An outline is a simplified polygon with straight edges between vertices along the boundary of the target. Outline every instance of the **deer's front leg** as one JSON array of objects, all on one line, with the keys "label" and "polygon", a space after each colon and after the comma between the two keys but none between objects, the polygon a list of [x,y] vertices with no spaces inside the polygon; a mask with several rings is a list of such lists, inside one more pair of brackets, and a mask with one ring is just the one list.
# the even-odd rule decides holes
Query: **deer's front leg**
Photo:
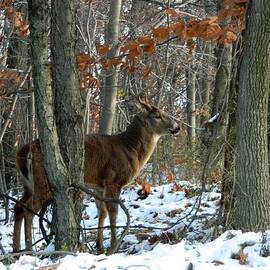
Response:
[{"label": "deer's front leg", "polygon": [[[111,248],[115,247],[116,243],[117,243],[116,224],[117,217],[118,211],[118,205],[117,203],[107,202],[106,205],[109,216],[110,223],[111,229]],[[109,185],[108,187],[107,185],[105,192],[105,196],[106,198],[119,199],[120,195],[121,188],[119,188],[115,185]]]}]

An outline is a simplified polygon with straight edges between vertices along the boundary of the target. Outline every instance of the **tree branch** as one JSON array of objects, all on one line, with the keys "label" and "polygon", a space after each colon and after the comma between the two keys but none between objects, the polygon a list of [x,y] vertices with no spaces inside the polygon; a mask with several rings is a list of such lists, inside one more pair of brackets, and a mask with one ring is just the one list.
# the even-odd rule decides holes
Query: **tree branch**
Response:
[{"label": "tree branch", "polygon": [[124,230],[121,235],[116,244],[113,248],[109,250],[108,255],[115,253],[119,248],[122,241],[127,234],[130,226],[130,216],[128,210],[124,204],[120,199],[110,198],[106,198],[99,196],[95,193],[81,184],[73,183],[72,186],[83,191],[84,192],[91,195],[92,196],[96,199],[104,202],[113,203],[117,203],[122,209],[126,215],[127,219],[126,225]]},{"label": "tree branch", "polygon": [[[7,118],[4,124],[2,131],[0,133],[0,143],[2,142],[4,135],[9,124],[12,118],[16,105],[18,98],[18,93],[15,93],[14,97],[13,95],[13,99],[11,109]],[[31,66],[29,66],[26,73],[25,74],[21,82],[18,87],[18,89],[22,88],[31,70]]]}]

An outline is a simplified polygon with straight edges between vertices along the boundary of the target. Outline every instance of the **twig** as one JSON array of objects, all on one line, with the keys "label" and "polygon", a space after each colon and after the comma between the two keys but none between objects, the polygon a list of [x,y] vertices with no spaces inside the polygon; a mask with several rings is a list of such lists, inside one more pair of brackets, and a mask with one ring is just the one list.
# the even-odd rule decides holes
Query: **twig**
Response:
[{"label": "twig", "polygon": [[[8,127],[13,115],[16,105],[18,98],[18,93],[15,93],[13,97],[11,109],[7,118],[3,126],[3,128],[0,134],[0,143],[2,143],[3,138],[7,128]],[[22,88],[31,70],[31,66],[29,66],[26,73],[25,74],[21,82],[18,87],[18,89]]]},{"label": "twig", "polygon": [[51,223],[48,219],[44,218],[38,213],[37,213],[30,208],[20,201],[6,194],[2,193],[1,195],[0,193],[0,196],[2,196],[16,203],[18,203],[28,211],[37,216],[41,219],[48,223],[48,224],[52,224]]},{"label": "twig", "polygon": [[130,268],[135,267],[137,268],[138,267],[144,267],[150,270],[151,268],[147,265],[130,265],[125,268],[123,269],[126,270]]},{"label": "twig", "polygon": [[47,210],[48,206],[50,206],[52,203],[53,202],[52,199],[47,200],[44,204],[43,202],[43,204],[39,214],[40,214],[39,221],[39,226],[43,236],[43,238],[46,242],[48,246],[50,242],[50,236],[52,236],[52,231],[49,236],[46,234],[46,230],[45,229],[42,221],[44,220],[44,216]]},{"label": "twig", "polygon": [[[1,241],[0,241],[0,249],[3,255],[7,252],[5,252],[4,248]],[[2,238],[2,236],[1,237]],[[2,239],[1,240],[2,240]]]},{"label": "twig", "polygon": [[0,261],[7,260],[11,258],[23,255],[27,255],[42,256],[62,255],[70,255],[75,256],[79,255],[73,252],[63,251],[37,251],[39,252],[33,251],[24,251],[22,252],[18,252],[4,255],[0,255]]},{"label": "twig", "polygon": [[[166,230],[172,228],[170,227],[164,227],[166,228],[162,227],[149,226],[139,225],[132,225],[134,226],[129,226],[130,229],[141,229],[158,230]],[[107,229],[111,228],[112,226],[102,226],[100,227],[84,228],[83,230],[87,231],[91,231],[99,229]],[[125,228],[127,227],[125,226],[114,226],[112,227],[118,229]]]},{"label": "twig", "polygon": [[117,203],[122,209],[126,215],[127,219],[126,226],[120,237],[114,247],[109,250],[108,255],[115,253],[119,248],[122,241],[127,234],[130,226],[130,216],[128,210],[124,204],[120,199],[110,198],[104,198],[100,196],[99,196],[95,193],[81,184],[74,183],[72,186],[79,189],[92,196],[96,199],[104,202],[113,203]]}]

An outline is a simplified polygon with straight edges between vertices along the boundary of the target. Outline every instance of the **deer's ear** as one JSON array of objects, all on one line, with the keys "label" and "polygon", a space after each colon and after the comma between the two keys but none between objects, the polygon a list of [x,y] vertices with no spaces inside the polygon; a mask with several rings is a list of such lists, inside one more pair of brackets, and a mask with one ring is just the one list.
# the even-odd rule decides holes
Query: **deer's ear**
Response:
[{"label": "deer's ear", "polygon": [[152,111],[152,107],[147,98],[148,97],[142,96],[144,95],[140,95],[137,97],[137,101],[136,104],[139,109],[144,110],[148,110],[146,111],[150,112]]}]

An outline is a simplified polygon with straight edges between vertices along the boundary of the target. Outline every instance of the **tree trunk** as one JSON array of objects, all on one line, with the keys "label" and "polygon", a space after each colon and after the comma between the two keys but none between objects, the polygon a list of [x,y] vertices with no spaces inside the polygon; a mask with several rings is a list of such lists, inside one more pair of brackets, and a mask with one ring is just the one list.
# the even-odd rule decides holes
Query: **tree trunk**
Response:
[{"label": "tree trunk", "polygon": [[269,195],[270,191],[269,172],[268,154],[267,127],[268,101],[270,85],[270,37],[269,33],[270,19],[270,2],[267,0],[250,1],[247,16],[247,27],[244,42],[244,47],[243,58],[240,68],[239,97],[237,123],[236,160],[236,215],[235,219],[236,227],[245,230],[260,230],[269,229],[270,219],[270,204]]},{"label": "tree trunk", "polygon": [[232,71],[230,87],[230,91],[228,99],[228,124],[226,129],[225,140],[226,141],[224,155],[224,164],[222,180],[221,187],[222,192],[221,203],[219,213],[220,218],[218,219],[219,225],[222,224],[224,231],[233,228],[234,217],[235,213],[235,156],[236,134],[236,106],[238,98],[239,88],[239,64],[241,56],[242,50],[241,51],[242,44],[238,43],[234,48],[233,53],[234,56],[232,64]]},{"label": "tree trunk", "polygon": [[[100,125],[99,132],[102,134],[111,134],[115,112],[117,93],[118,75],[118,71],[116,67],[110,67],[108,71],[105,72],[105,79],[102,96],[103,96],[103,104],[100,121]],[[106,46],[107,45],[113,46],[112,47],[108,54],[109,59],[114,57],[118,54],[118,50],[119,44],[118,45],[119,29],[119,22],[121,6],[122,0],[112,0],[110,3],[109,19],[108,21],[106,34],[105,39]]]},{"label": "tree trunk", "polygon": [[[76,191],[70,188],[70,183],[82,181],[83,177],[84,147],[83,136],[83,132],[80,97],[76,72],[74,52],[75,11],[74,6],[76,1],[53,1],[52,18],[54,26],[52,30],[52,45],[58,42],[57,48],[53,48],[52,61],[53,59],[54,89],[55,93],[59,91],[55,96],[55,105],[60,107],[54,108],[54,95],[51,84],[51,78],[48,57],[48,36],[50,17],[50,7],[48,1],[36,0],[29,0],[30,20],[31,34],[33,73],[35,97],[39,134],[45,167],[52,190],[54,203],[54,215],[55,221],[53,229],[56,235],[56,249],[67,250],[73,250],[77,243],[79,234],[78,228],[79,224],[77,209],[75,208],[79,197]],[[59,103],[60,95],[64,102]],[[58,34],[59,40],[54,36]],[[59,123],[61,118],[64,123]],[[57,117],[53,114],[58,113]]]},{"label": "tree trunk", "polygon": [[[79,235],[79,230],[81,215],[81,199],[80,192],[71,189],[67,192],[69,186],[73,183],[82,183],[84,175],[84,134],[83,121],[84,111],[82,99],[79,88],[79,83],[75,60],[76,58],[75,52],[76,38],[76,0],[54,0],[52,3],[52,34],[51,32],[52,60],[53,89],[55,96],[55,110],[57,131],[59,140],[60,151],[69,175],[65,178],[64,189],[58,185],[58,181],[53,180],[53,185],[55,197],[56,209],[56,234],[61,248],[63,243],[65,243],[65,237],[69,238],[68,243],[71,247],[78,243]],[[69,230],[66,234],[66,223],[67,221],[69,225]],[[68,202],[69,206],[66,206]]]},{"label": "tree trunk", "polygon": [[204,47],[205,57],[204,55],[205,61],[205,68],[201,70],[202,75],[201,80],[200,86],[201,102],[202,105],[205,109],[206,114],[200,115],[200,120],[199,124],[202,125],[208,118],[209,120],[209,108],[210,94],[213,87],[213,68],[214,64],[212,63],[213,61],[213,42],[209,41],[205,41],[203,42],[205,49]]},{"label": "tree trunk", "polygon": [[196,122],[196,114],[195,116],[196,108],[196,90],[195,85],[196,75],[193,67],[191,64],[190,68],[187,73],[188,74],[187,79],[188,86],[187,87],[187,104],[186,108],[187,112],[187,121],[189,126],[187,127],[188,133],[188,138],[187,136],[189,148],[192,148],[192,144],[194,137],[195,139],[196,132],[195,134]]}]

